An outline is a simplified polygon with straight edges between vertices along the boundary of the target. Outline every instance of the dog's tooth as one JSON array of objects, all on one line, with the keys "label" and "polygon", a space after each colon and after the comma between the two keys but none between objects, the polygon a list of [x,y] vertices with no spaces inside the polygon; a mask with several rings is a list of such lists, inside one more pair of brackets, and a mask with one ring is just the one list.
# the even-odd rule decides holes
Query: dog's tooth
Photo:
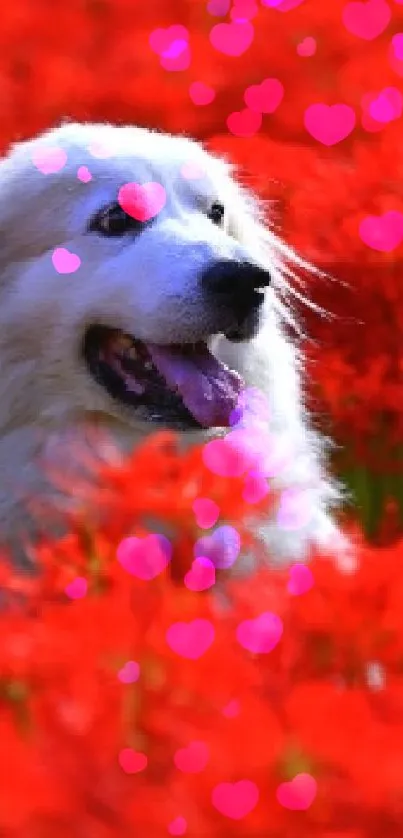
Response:
[{"label": "dog's tooth", "polygon": [[154,365],[153,365],[152,361],[146,361],[144,365],[145,369],[146,369],[149,371],[153,370],[154,369]]}]

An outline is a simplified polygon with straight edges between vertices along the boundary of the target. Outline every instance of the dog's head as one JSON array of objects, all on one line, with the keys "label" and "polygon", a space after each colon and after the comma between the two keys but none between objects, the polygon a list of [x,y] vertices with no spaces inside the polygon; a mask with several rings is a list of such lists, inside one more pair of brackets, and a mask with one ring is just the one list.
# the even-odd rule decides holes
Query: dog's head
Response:
[{"label": "dog's head", "polygon": [[14,480],[36,494],[39,486],[33,462],[33,437],[41,459],[55,459],[52,444],[57,444],[57,462],[70,457],[69,441],[61,443],[63,427],[75,431],[82,421],[119,428],[115,439],[131,443],[159,424],[187,431],[187,441],[231,426],[243,382],[231,366],[244,373],[246,384],[263,389],[270,402],[270,429],[285,438],[292,456],[285,464],[277,485],[303,488],[312,515],[304,529],[286,536],[276,522],[270,521],[264,537],[277,554],[302,555],[309,540],[322,544],[335,540],[335,530],[326,508],[341,496],[321,474],[322,441],[311,432],[300,396],[300,367],[293,342],[286,339],[280,320],[285,318],[297,328],[289,307],[293,297],[302,295],[286,278],[297,279],[293,267],[308,268],[265,224],[259,204],[235,181],[231,167],[190,140],[129,127],[66,124],[32,141],[17,145],[0,164],[0,439],[3,492],[0,496],[0,524],[13,534],[19,526],[20,505],[15,503]]},{"label": "dog's head", "polygon": [[150,421],[184,429],[227,426],[243,381],[211,352],[218,335],[235,342],[250,341],[258,332],[265,304],[279,276],[275,252],[268,253],[255,203],[233,178],[228,164],[210,155],[196,142],[131,127],[66,124],[35,140],[16,146],[0,166],[0,226],[0,374],[8,392],[8,422],[25,421],[33,415],[50,421],[91,412],[105,413],[135,425]]}]

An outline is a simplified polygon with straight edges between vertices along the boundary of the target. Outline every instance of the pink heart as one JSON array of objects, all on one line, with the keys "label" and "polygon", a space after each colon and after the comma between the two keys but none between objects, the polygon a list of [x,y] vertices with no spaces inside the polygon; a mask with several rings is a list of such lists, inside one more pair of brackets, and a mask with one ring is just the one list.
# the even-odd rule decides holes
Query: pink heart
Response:
[{"label": "pink heart", "polygon": [[265,612],[254,619],[244,621],[237,626],[236,635],[238,641],[244,648],[253,653],[268,653],[273,650],[280,640],[283,633],[283,624],[281,618],[275,614],[270,612]]},{"label": "pink heart", "polygon": [[82,598],[87,594],[88,588],[88,583],[86,579],[82,577],[77,577],[69,583],[65,588],[65,593],[72,599],[78,599]]},{"label": "pink heart", "polygon": [[190,570],[186,574],[184,578],[184,583],[189,590],[196,592],[207,590],[215,584],[215,569],[213,564],[208,558],[202,557],[198,557],[193,562]]},{"label": "pink heart", "polygon": [[248,21],[240,23],[229,23],[231,24],[221,23],[216,25],[211,29],[209,38],[211,43],[215,49],[226,55],[233,56],[240,56],[247,50],[253,41],[254,33],[253,25]]},{"label": "pink heart", "polygon": [[77,178],[81,181],[85,183],[86,183],[92,180],[92,176],[89,170],[86,166],[80,166],[77,172]]},{"label": "pink heart", "polygon": [[229,131],[235,136],[249,138],[255,135],[260,128],[262,123],[262,116],[260,112],[252,111],[248,109],[243,109],[242,111],[236,112],[232,112],[228,117],[226,123]]},{"label": "pink heart", "polygon": [[120,750],[118,758],[121,768],[128,774],[138,773],[144,770],[147,766],[148,760],[145,754],[137,752],[130,748]]},{"label": "pink heart", "polygon": [[263,475],[256,471],[251,471],[246,477],[242,494],[245,501],[251,504],[257,503],[267,495],[269,491],[269,487],[267,479]]},{"label": "pink heart", "polygon": [[138,663],[134,661],[127,661],[118,673],[118,678],[122,683],[127,684],[135,683],[138,679],[140,675],[140,667]]},{"label": "pink heart", "polygon": [[149,37],[149,43],[151,48],[156,54],[160,55],[163,51],[167,49],[175,36],[171,36],[170,32],[170,28],[167,30],[163,28],[159,28],[152,31]]},{"label": "pink heart", "polygon": [[182,46],[179,46],[179,42],[175,42],[176,46],[172,46],[172,52],[170,48],[160,56],[160,63],[162,67],[168,71],[181,71],[186,70],[189,68],[191,61],[191,54],[189,45],[184,42],[181,42]]},{"label": "pink heart", "polygon": [[65,248],[56,248],[52,255],[52,262],[57,272],[61,274],[68,274],[76,272],[81,264],[81,260],[78,255],[71,252]]},{"label": "pink heart", "polygon": [[32,155],[32,161],[35,167],[44,175],[56,173],[62,169],[66,163],[67,159],[67,153],[58,147],[49,147],[47,148],[40,148],[35,150]]},{"label": "pink heart", "polygon": [[222,439],[212,440],[204,445],[202,455],[204,463],[209,470],[215,474],[228,477],[234,476],[240,476],[245,473],[248,468],[253,466],[253,461],[247,456],[248,452],[233,444],[229,435]]},{"label": "pink heart", "polygon": [[264,475],[267,462],[267,457],[273,445],[273,439],[270,435],[265,424],[260,419],[248,417],[244,420],[243,418],[238,426],[233,429],[225,438],[228,444],[233,446],[237,450],[244,455],[248,470],[259,471]]},{"label": "pink heart", "polygon": [[397,88],[389,87],[382,90],[377,97],[372,100],[369,106],[369,113],[372,118],[381,123],[386,123],[398,118],[402,115],[403,105],[403,96]]},{"label": "pink heart", "polygon": [[262,5],[274,8],[278,11],[285,12],[289,11],[299,6],[305,0],[261,0]]},{"label": "pink heart", "polygon": [[215,524],[219,516],[220,511],[218,505],[213,501],[207,498],[197,498],[194,502],[192,507],[196,517],[197,525],[203,529],[209,529]]},{"label": "pink heart", "polygon": [[184,835],[187,829],[187,823],[184,817],[179,816],[169,823],[168,827],[168,831],[170,835],[176,836],[180,836]]},{"label": "pink heart", "polygon": [[344,25],[350,33],[366,40],[373,40],[385,30],[391,19],[392,13],[388,3],[383,0],[367,0],[367,2],[351,2],[346,4],[343,9],[342,16]]},{"label": "pink heart", "polygon": [[198,773],[204,770],[209,760],[209,752],[208,748],[204,742],[195,741],[190,743],[187,747],[177,750],[174,755],[174,763],[179,770],[185,773]]},{"label": "pink heart", "polygon": [[141,185],[133,182],[126,184],[120,188],[118,195],[118,201],[123,210],[132,217],[141,222],[145,222],[156,216],[162,209],[166,202],[166,193],[164,187],[160,184],[156,182],[149,182]]},{"label": "pink heart", "polygon": [[154,30],[149,37],[149,42],[151,47],[160,57],[160,63],[163,68],[169,71],[179,71],[188,69],[191,59],[189,45],[189,32],[183,25],[174,25],[164,29],[162,28]]},{"label": "pink heart", "polygon": [[309,591],[314,586],[314,577],[309,567],[300,563],[297,563],[290,568],[290,577],[287,589],[291,595],[300,595]]},{"label": "pink heart", "polygon": [[124,569],[133,575],[145,581],[149,581],[159,575],[167,566],[171,560],[172,552],[172,547],[168,539],[162,535],[156,534],[151,534],[143,538],[131,537],[123,539],[119,545],[117,551],[117,559]]},{"label": "pink heart", "polygon": [[317,784],[314,778],[310,774],[302,773],[295,776],[292,781],[283,783],[278,786],[276,794],[278,802],[286,809],[297,811],[305,811],[312,805],[317,793]]},{"label": "pink heart", "polygon": [[334,145],[347,137],[352,131],[355,125],[356,118],[353,109],[346,105],[342,104],[338,104],[331,106],[319,103],[310,106],[306,109],[304,117],[304,123],[307,130],[313,137],[325,145],[330,146]]},{"label": "pink heart", "polygon": [[234,820],[241,820],[255,808],[259,798],[259,792],[257,786],[253,782],[246,780],[242,780],[234,783],[221,783],[215,786],[212,793],[212,802],[215,808],[222,814]]},{"label": "pink heart", "polygon": [[190,97],[195,104],[201,106],[210,104],[214,99],[216,95],[214,89],[207,85],[202,82],[193,82],[189,88],[189,93]]},{"label": "pink heart", "polygon": [[403,214],[397,211],[392,210],[383,214],[382,216],[369,216],[362,220],[360,224],[359,231],[360,236],[364,243],[376,250],[382,252],[390,252],[400,245],[403,239]]},{"label": "pink heart", "polygon": [[284,88],[282,84],[278,79],[272,78],[267,78],[259,85],[252,85],[245,90],[244,99],[247,106],[250,110],[262,113],[273,113],[282,101],[284,94]]},{"label": "pink heart", "polygon": [[168,644],[173,651],[185,658],[195,660],[201,657],[213,643],[215,636],[215,630],[210,621],[203,619],[196,619],[188,623],[184,622],[178,622],[171,625],[168,630],[166,635]]},{"label": "pink heart", "polygon": [[166,51],[174,41],[188,41],[189,37],[189,32],[183,25],[173,25],[166,28],[158,28],[151,33],[149,37],[149,43],[153,51],[159,55],[160,55]]},{"label": "pink heart", "polygon": [[403,33],[398,33],[392,37],[392,44],[394,51],[395,56],[398,60],[403,61]]},{"label": "pink heart", "polygon": [[203,460],[208,469],[215,474],[228,477],[234,476],[238,477],[243,475],[248,471],[257,471],[267,477],[275,476],[289,461],[292,452],[287,450],[287,443],[279,438],[275,438],[266,429],[264,421],[258,417],[254,418],[245,413],[245,417],[238,418],[241,411],[235,410],[233,418],[233,425],[239,418],[239,425],[224,438],[210,441],[203,446]]},{"label": "pink heart", "polygon": [[239,555],[241,547],[241,539],[237,530],[230,525],[224,525],[219,527],[210,535],[203,536],[195,542],[194,550],[194,554],[196,558],[202,557],[210,560],[215,568],[220,569],[227,569],[233,566]]},{"label": "pink heart", "polygon": [[315,54],[317,46],[316,41],[313,37],[307,37],[297,45],[297,53],[302,57],[309,57]]},{"label": "pink heart", "polygon": [[242,455],[248,471],[256,471],[267,477],[277,474],[290,457],[289,452],[286,451],[284,442],[276,438],[266,430],[266,426],[261,420],[248,418],[245,423],[236,428],[228,434],[225,440],[228,446],[231,446]]},{"label": "pink heart", "polygon": [[165,58],[177,58],[187,49],[188,45],[187,40],[183,39],[175,39],[160,55]]}]

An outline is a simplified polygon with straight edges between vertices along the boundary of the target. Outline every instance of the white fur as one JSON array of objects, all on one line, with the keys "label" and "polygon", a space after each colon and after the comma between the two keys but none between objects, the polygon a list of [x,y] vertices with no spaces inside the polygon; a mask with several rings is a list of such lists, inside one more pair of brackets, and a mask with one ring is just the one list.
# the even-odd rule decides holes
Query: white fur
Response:
[{"label": "white fur", "polygon": [[[200,288],[200,272],[219,257],[247,258],[270,269],[274,281],[266,296],[263,331],[247,345],[231,344],[222,337],[215,338],[215,354],[244,375],[247,383],[265,392],[271,409],[271,432],[281,435],[293,452],[291,461],[276,480],[276,486],[302,489],[311,513],[309,522],[299,530],[285,531],[275,520],[266,522],[265,538],[276,559],[300,559],[308,557],[310,545],[341,545],[343,540],[331,516],[330,507],[340,500],[339,490],[324,474],[324,442],[311,428],[303,404],[301,388],[302,361],[293,340],[286,336],[284,319],[292,320],[293,271],[302,263],[264,223],[261,207],[234,179],[231,165],[208,154],[199,144],[184,137],[176,137],[132,127],[67,123],[28,143],[18,144],[0,166],[0,523],[3,543],[14,542],[26,526],[26,496],[52,496],[52,490],[36,461],[50,455],[62,464],[65,434],[83,435],[91,426],[104,428],[126,450],[155,430],[146,417],[120,407],[92,380],[78,352],[86,325],[97,322],[119,328],[143,340],[162,343],[194,341],[221,332],[218,312],[208,307]],[[160,218],[135,240],[105,239],[86,233],[87,220],[104,205],[115,200],[123,183],[153,181],[164,184],[168,202]],[[67,162],[57,174],[42,174],[32,162],[36,149],[56,146],[67,152]],[[52,252],[61,246],[80,256],[81,266],[76,273],[59,275],[52,264]],[[219,229],[206,217],[210,204],[219,199],[227,209],[226,229]],[[201,180],[188,180],[181,175],[182,165],[197,164],[206,174]],[[111,157],[99,159],[88,149],[96,142],[111,148]],[[91,172],[92,180],[83,184],[76,175],[82,165]],[[189,434],[190,442],[201,437]]]}]

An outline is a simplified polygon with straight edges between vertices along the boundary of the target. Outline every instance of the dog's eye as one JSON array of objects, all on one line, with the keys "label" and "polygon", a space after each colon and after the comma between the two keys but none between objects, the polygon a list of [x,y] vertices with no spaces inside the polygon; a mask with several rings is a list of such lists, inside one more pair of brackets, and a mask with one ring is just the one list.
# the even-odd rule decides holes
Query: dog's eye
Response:
[{"label": "dog's eye", "polygon": [[144,225],[126,213],[119,204],[116,202],[98,212],[90,221],[89,228],[89,232],[97,232],[102,235],[111,237],[116,236],[121,236],[128,232],[133,232],[140,231]]},{"label": "dog's eye", "polygon": [[222,223],[225,213],[225,209],[223,205],[218,202],[212,203],[208,216],[214,224],[219,225]]}]

